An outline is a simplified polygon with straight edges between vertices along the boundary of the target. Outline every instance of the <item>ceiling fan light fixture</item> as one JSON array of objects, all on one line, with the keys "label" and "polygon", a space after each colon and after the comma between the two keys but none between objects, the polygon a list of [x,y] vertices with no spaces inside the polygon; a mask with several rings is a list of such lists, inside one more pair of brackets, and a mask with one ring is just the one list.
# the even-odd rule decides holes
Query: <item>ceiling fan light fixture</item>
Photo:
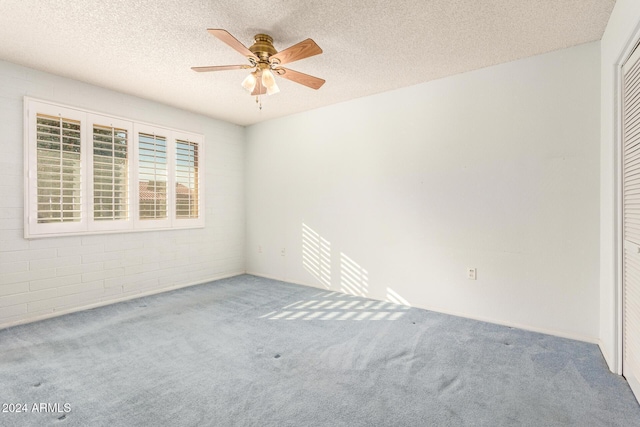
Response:
[{"label": "ceiling fan light fixture", "polygon": [[279,92],[280,91],[276,83],[275,78],[273,74],[269,69],[262,70],[262,85],[266,87],[268,96]]},{"label": "ceiling fan light fixture", "polygon": [[257,81],[255,74],[255,72],[252,72],[244,79],[242,83],[242,87],[251,93],[254,89]]},{"label": "ceiling fan light fixture", "polygon": [[286,79],[313,89],[318,89],[324,84],[325,80],[289,69],[280,66],[286,64],[320,54],[322,50],[313,40],[309,38],[278,52],[274,47],[272,37],[265,34],[257,34],[254,38],[255,43],[248,48],[226,30],[209,28],[208,32],[241,54],[248,60],[250,64],[195,67],[191,67],[193,71],[201,72],[248,69],[254,69],[242,82],[242,87],[256,97],[257,101],[261,107],[260,96],[265,94],[272,95],[280,92],[274,75],[277,75]]}]

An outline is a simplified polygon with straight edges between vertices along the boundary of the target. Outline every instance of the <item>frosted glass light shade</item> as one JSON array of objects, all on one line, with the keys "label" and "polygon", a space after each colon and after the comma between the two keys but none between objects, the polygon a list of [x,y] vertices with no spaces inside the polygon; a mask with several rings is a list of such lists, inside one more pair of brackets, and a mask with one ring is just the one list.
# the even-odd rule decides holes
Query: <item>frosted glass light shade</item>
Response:
[{"label": "frosted glass light shade", "polygon": [[273,74],[270,70],[267,69],[262,72],[262,84],[266,87],[268,96],[279,92],[279,89],[275,81],[275,78]]},{"label": "frosted glass light shade", "polygon": [[242,87],[246,89],[247,91],[251,92],[254,90],[256,83],[257,79],[256,81],[255,73],[250,73],[243,81],[242,83]]}]

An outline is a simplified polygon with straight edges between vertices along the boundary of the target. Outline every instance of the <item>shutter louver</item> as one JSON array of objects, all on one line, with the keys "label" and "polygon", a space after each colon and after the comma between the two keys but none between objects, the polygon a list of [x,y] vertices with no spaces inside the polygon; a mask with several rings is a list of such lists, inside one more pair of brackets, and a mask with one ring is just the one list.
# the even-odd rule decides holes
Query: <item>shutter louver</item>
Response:
[{"label": "shutter louver", "polygon": [[197,143],[180,140],[176,140],[176,218],[198,218],[199,214],[199,195],[198,182],[199,184],[198,168],[199,156]]},{"label": "shutter louver", "polygon": [[623,67],[622,138],[622,187],[623,209],[623,351],[623,372],[636,396],[640,394],[640,382],[638,381],[640,373],[640,63],[638,59],[640,51],[636,51]]},{"label": "shutter louver", "polygon": [[37,119],[36,144],[37,148],[37,223],[68,222],[79,222],[81,218],[81,127],[79,121],[38,114]]},{"label": "shutter louver", "polygon": [[156,219],[163,219],[167,218],[167,181],[168,177],[167,168],[167,141],[166,137],[155,135],[139,133],[139,162],[138,166],[139,176],[139,216],[141,220]]},{"label": "shutter louver", "polygon": [[98,221],[113,220],[126,220],[128,215],[128,132],[124,129],[119,129],[112,127],[93,125],[93,154],[94,220]]}]

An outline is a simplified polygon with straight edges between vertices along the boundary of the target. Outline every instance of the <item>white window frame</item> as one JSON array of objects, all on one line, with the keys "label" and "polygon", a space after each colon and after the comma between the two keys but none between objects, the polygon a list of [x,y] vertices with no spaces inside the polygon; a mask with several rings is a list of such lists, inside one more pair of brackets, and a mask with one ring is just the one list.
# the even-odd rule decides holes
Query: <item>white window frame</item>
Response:
[{"label": "white window frame", "polygon": [[[127,175],[129,186],[132,178],[132,166],[134,162],[132,154],[133,128],[132,122],[107,116],[94,114],[88,114],[86,134],[89,149],[87,155],[88,159],[87,166],[87,176],[93,178],[94,174],[93,147],[93,125],[114,127],[126,130],[128,138],[127,145],[128,173]],[[132,209],[135,204],[130,187],[128,193],[128,215],[126,220],[108,221],[94,220],[94,188],[93,181],[91,180],[87,184],[88,203],[89,229],[97,232],[104,231],[120,231],[133,230],[133,224]]]},{"label": "white window frame", "polygon": [[[77,235],[191,228],[203,228],[205,224],[205,189],[204,185],[205,169],[205,158],[204,135],[136,121],[24,96],[24,139],[25,143],[24,158],[25,168],[24,179],[25,197],[24,220],[24,237],[28,239],[46,237]],[[43,114],[55,117],[62,117],[81,122],[81,214],[80,221],[55,223],[38,223],[37,172],[37,114]],[[93,125],[114,127],[127,130],[128,168],[128,214],[127,219],[108,221],[94,220],[93,151]],[[167,136],[167,218],[158,220],[139,220],[139,201],[138,140],[140,132]],[[198,143],[198,218],[176,218],[176,192],[175,187],[177,170],[175,166],[176,144],[177,139]]]},{"label": "white window frame", "polygon": [[173,181],[171,188],[174,193],[176,189],[177,175],[178,170],[176,164],[176,141],[180,140],[198,144],[198,173],[197,177],[198,181],[198,218],[177,218],[176,203],[177,197],[173,197],[172,215],[174,219],[174,227],[185,228],[195,228],[203,226],[204,212],[204,151],[203,136],[198,134],[179,131],[175,131],[172,135],[173,146],[171,155],[174,162],[172,177]]},{"label": "white window frame", "polygon": [[[134,221],[134,227],[138,229],[157,229],[172,228],[172,223],[171,208],[174,195],[172,188],[172,178],[173,162],[171,150],[172,132],[164,128],[143,124],[135,124],[133,145],[134,149],[133,158],[134,167],[133,180],[130,187],[135,194],[136,206]],[[167,172],[166,205],[167,215],[165,219],[140,219],[139,192],[139,179],[140,173],[138,168],[139,162],[139,136],[141,133],[161,136],[166,139],[167,149]]]},{"label": "white window frame", "polygon": [[59,235],[83,232],[87,227],[87,217],[83,213],[87,210],[86,175],[85,170],[87,151],[81,139],[81,214],[80,221],[66,222],[38,223],[38,204],[37,139],[37,115],[40,114],[74,120],[80,122],[81,135],[87,126],[86,115],[76,110],[57,105],[38,103],[34,103],[32,108],[25,114],[26,120],[30,125],[24,127],[30,131],[25,132],[27,146],[25,150],[26,158],[25,170],[26,174],[25,203],[25,238],[28,230],[29,235],[45,236],[50,235]]}]

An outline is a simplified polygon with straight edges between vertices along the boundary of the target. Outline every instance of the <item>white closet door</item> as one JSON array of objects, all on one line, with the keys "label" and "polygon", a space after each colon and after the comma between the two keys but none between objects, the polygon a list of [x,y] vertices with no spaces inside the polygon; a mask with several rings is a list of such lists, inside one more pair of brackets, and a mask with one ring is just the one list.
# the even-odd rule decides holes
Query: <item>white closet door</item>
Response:
[{"label": "white closet door", "polygon": [[622,103],[622,141],[623,207],[623,249],[624,253],[623,270],[623,374],[629,383],[636,396],[640,402],[640,60],[640,48],[636,48],[632,55],[623,66]]}]

